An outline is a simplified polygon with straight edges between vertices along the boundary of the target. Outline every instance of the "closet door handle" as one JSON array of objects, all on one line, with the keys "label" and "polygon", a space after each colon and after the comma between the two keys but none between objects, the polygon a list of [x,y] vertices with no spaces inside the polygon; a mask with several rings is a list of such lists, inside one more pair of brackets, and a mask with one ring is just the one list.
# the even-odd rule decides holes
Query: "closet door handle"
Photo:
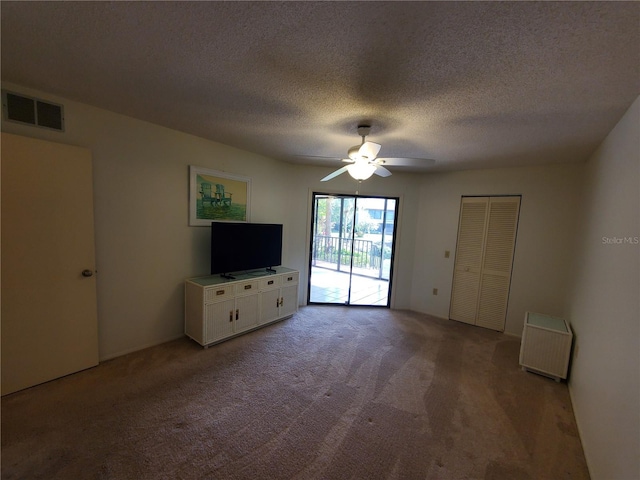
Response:
[{"label": "closet door handle", "polygon": [[233,322],[233,311],[230,311],[229,320],[231,322]]},{"label": "closet door handle", "polygon": [[236,309],[236,320],[238,320],[239,316],[239,309]]}]

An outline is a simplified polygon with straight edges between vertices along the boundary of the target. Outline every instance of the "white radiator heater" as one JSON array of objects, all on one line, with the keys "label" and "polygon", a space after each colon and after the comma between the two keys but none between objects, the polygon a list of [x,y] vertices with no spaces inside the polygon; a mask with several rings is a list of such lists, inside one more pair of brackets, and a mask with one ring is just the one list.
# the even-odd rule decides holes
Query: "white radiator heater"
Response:
[{"label": "white radiator heater", "polygon": [[573,334],[568,323],[563,319],[526,311],[519,361],[523,369],[554,378],[558,382],[567,377]]}]

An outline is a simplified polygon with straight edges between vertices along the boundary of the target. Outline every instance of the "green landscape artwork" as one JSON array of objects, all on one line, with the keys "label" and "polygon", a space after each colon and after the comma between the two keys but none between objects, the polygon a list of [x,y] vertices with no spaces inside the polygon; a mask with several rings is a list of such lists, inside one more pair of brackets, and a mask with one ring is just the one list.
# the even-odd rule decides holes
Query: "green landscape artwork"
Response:
[{"label": "green landscape artwork", "polygon": [[247,209],[248,187],[247,182],[197,173],[196,178],[196,219],[201,220],[247,221]]}]

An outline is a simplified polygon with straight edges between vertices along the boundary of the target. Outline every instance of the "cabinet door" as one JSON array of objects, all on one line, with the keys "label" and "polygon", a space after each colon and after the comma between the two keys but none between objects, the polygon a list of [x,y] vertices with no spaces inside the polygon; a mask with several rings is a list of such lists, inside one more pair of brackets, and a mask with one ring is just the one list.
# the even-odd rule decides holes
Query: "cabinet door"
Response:
[{"label": "cabinet door", "polygon": [[232,299],[226,301],[215,303],[205,305],[205,344],[207,344],[234,334],[233,326],[234,328],[235,308],[235,301]]},{"label": "cabinet door", "polygon": [[260,294],[260,318],[259,323],[262,324],[275,320],[279,317],[279,313],[280,289],[275,289],[271,290],[265,291]]},{"label": "cabinet door", "polygon": [[297,311],[297,293],[298,285],[294,284],[282,288],[281,292],[281,296],[280,317],[291,315]]},{"label": "cabinet door", "polygon": [[235,334],[252,328],[258,326],[258,295],[239,296],[236,300],[235,323]]}]

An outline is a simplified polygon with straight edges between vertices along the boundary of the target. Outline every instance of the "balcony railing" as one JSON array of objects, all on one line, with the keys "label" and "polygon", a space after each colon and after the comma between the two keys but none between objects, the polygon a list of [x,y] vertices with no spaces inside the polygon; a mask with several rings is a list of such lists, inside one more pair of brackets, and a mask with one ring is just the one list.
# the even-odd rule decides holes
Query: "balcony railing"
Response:
[{"label": "balcony railing", "polygon": [[313,257],[312,261],[314,266],[320,266],[337,270],[344,270],[341,266],[353,267],[354,271],[358,269],[358,273],[377,278],[380,278],[382,274],[381,263],[384,259],[390,259],[390,248],[382,249],[380,244],[370,240],[358,239],[353,239],[353,254],[350,247],[351,239],[330,236],[318,235],[314,237],[313,252]]}]

